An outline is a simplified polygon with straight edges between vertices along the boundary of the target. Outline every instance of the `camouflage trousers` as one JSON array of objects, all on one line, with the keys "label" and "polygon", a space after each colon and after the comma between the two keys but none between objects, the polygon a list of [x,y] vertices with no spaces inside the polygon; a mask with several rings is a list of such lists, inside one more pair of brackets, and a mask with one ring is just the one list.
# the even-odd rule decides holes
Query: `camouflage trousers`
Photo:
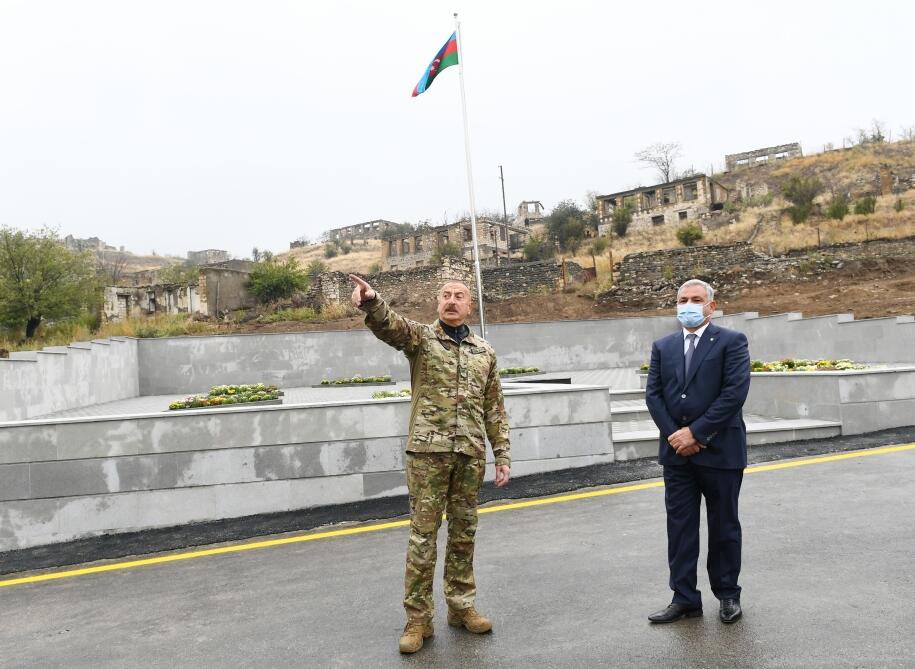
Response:
[{"label": "camouflage trousers", "polygon": [[404,605],[409,619],[431,620],[434,613],[432,591],[437,555],[437,536],[444,511],[447,515],[448,533],[444,569],[444,594],[449,607],[456,609],[468,608],[473,605],[476,592],[473,570],[473,561],[477,520],[478,495],[484,475],[485,461],[459,453],[413,453],[407,452],[406,474],[411,506],[411,526],[406,560]]}]

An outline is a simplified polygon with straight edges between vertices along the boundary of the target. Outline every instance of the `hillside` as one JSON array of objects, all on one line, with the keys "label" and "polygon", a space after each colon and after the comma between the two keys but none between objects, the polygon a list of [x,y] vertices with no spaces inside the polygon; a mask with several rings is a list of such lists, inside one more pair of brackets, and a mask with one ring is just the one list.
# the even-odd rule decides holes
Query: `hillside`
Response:
[{"label": "hillside", "polygon": [[326,264],[329,271],[334,271],[368,273],[372,265],[381,261],[381,240],[356,240],[350,253],[332,258],[326,258],[324,254],[325,245],[321,243],[293,249],[275,256],[280,260],[284,260],[289,257],[294,257],[302,268],[317,259]]}]

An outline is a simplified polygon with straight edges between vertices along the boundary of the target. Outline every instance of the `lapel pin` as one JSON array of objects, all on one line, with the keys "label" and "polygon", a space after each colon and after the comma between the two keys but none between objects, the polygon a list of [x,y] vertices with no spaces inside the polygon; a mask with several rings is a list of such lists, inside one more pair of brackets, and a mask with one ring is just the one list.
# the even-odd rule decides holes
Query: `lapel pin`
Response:
[{"label": "lapel pin", "polygon": [[714,337],[711,337],[710,340],[710,342],[713,342],[714,341]]}]

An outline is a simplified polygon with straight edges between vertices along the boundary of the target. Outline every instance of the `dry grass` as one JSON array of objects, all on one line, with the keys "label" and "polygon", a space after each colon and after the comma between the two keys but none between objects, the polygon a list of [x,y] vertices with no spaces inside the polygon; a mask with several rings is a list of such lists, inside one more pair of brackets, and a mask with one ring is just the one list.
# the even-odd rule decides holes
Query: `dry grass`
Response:
[{"label": "dry grass", "polygon": [[10,332],[0,333],[0,347],[12,351],[22,351],[39,350],[48,346],[65,346],[73,342],[86,341],[114,336],[141,337],[153,337],[174,336],[215,333],[219,329],[217,325],[190,319],[185,313],[144,318],[135,318],[105,323],[94,333],[87,324],[76,322],[61,323],[50,326],[42,326],[35,337],[29,341],[22,341],[20,333]]},{"label": "dry grass", "polygon": [[360,240],[355,240],[350,253],[332,258],[324,258],[324,244],[316,244],[305,247],[293,249],[285,253],[276,255],[280,261],[293,256],[303,268],[316,259],[326,264],[330,271],[352,272],[367,273],[372,265],[381,262],[381,240],[366,240],[365,244]]},{"label": "dry grass", "polygon": [[896,195],[878,197],[875,212],[871,215],[848,215],[841,221],[822,218],[816,218],[796,226],[785,216],[770,224],[764,226],[754,243],[755,249],[768,254],[781,254],[788,251],[817,247],[817,228],[819,228],[820,244],[825,245],[847,242],[858,242],[876,238],[894,239],[915,236],[915,192],[901,196],[906,208],[897,213],[893,207],[896,200]]}]

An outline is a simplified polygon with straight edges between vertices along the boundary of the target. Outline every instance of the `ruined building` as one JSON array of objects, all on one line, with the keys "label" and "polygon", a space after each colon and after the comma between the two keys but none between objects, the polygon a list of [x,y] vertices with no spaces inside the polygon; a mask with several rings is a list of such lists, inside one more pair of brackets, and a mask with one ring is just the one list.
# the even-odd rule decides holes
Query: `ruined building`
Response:
[{"label": "ruined building", "polygon": [[540,221],[545,217],[543,204],[539,201],[523,201],[517,206],[516,215],[514,221],[514,225],[519,228],[531,225]]},{"label": "ruined building", "polygon": [[382,219],[378,219],[370,221],[328,230],[325,234],[327,241],[334,241],[336,240],[347,241],[371,239],[381,239],[384,232],[390,225],[397,225],[394,222]]},{"label": "ruined building", "polygon": [[187,257],[188,263],[194,265],[207,265],[217,263],[225,262],[230,259],[230,255],[228,251],[215,249],[207,249],[199,251],[187,251]]},{"label": "ruined building", "polygon": [[207,317],[220,317],[228,311],[253,307],[256,303],[254,297],[248,292],[246,286],[254,264],[247,261],[228,261],[224,263],[199,268],[196,282],[174,284],[158,283],[138,285],[109,286],[105,288],[103,315],[107,321],[129,318],[182,313]]},{"label": "ruined building", "polygon": [[[449,242],[460,248],[465,259],[472,260],[472,232],[470,220],[465,220],[450,225],[425,228],[411,234],[386,240],[382,244],[382,266],[385,271],[406,269],[429,264],[437,247]],[[507,259],[511,251],[522,248],[529,234],[528,229],[511,224],[505,224],[489,219],[477,218],[477,233],[481,265],[497,265],[500,258]]]},{"label": "ruined building", "polygon": [[800,144],[796,142],[787,144],[775,146],[734,154],[725,155],[726,170],[731,171],[743,167],[751,167],[777,161],[795,158],[803,156]]},{"label": "ruined building", "polygon": [[620,206],[628,206],[632,212],[631,228],[647,227],[679,222],[706,217],[712,212],[723,209],[724,204],[729,198],[729,190],[716,181],[703,174],[697,174],[667,183],[599,196],[600,234],[607,234],[610,228],[611,218],[616,208]]}]

